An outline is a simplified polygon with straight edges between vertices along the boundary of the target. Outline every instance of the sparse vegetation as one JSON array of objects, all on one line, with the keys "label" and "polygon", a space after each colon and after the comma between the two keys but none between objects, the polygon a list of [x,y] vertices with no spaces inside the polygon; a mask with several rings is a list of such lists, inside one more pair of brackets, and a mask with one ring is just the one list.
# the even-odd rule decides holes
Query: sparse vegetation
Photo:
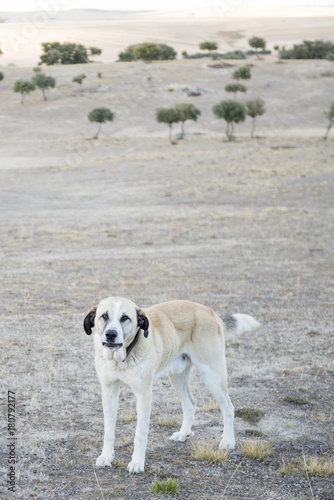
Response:
[{"label": "sparse vegetation", "polygon": [[190,120],[197,121],[197,118],[201,115],[201,111],[192,104],[190,103],[178,103],[180,104],[176,104],[174,108],[177,112],[179,116],[179,122],[181,122],[181,133],[180,138],[182,139],[184,136],[184,125],[186,121]]},{"label": "sparse vegetation", "polygon": [[252,119],[252,126],[251,135],[252,139],[254,137],[255,125],[255,120],[257,116],[259,116],[263,115],[266,109],[265,108],[265,104],[264,100],[259,97],[256,98],[251,100],[247,100],[245,104],[247,116],[248,114]]},{"label": "sparse vegetation", "polygon": [[154,481],[152,485],[151,486],[151,493],[171,494],[176,492],[178,488],[178,484],[177,480],[170,478],[165,481]]},{"label": "sparse vegetation", "polygon": [[291,395],[286,395],[283,399],[283,401],[289,403],[301,406],[302,405],[306,405],[310,404],[310,401],[307,400],[300,397],[296,397]]},{"label": "sparse vegetation", "polygon": [[334,43],[330,41],[316,40],[305,40],[300,44],[294,44],[291,49],[287,49],[283,46],[280,50],[282,59],[321,59],[334,60]]},{"label": "sparse vegetation", "polygon": [[171,60],[175,59],[177,54],[175,50],[171,47],[165,44],[150,43],[147,42],[128,46],[126,50],[120,53],[119,54],[119,62],[126,62],[138,60],[142,60],[146,62],[151,62],[154,60]]},{"label": "sparse vegetation", "polygon": [[67,64],[75,64],[88,63],[89,61],[88,52],[85,46],[81,44],[70,43],[50,42],[41,43],[42,47],[43,53],[40,57],[39,65],[46,64],[46,65]]},{"label": "sparse vegetation", "polygon": [[93,57],[98,56],[102,54],[102,49],[101,49],[97,47],[91,46],[93,47],[89,47],[89,51],[91,56]]},{"label": "sparse vegetation", "polygon": [[78,75],[74,77],[73,76],[72,82],[77,83],[80,85],[81,89],[82,90],[83,90],[82,85],[84,79],[86,79],[86,75],[82,73]]},{"label": "sparse vegetation", "polygon": [[47,99],[46,94],[46,90],[51,89],[49,88],[54,88],[56,84],[56,81],[54,77],[48,76],[41,72],[36,71],[32,79],[33,84],[42,91],[44,101],[48,100]]},{"label": "sparse vegetation", "polygon": [[236,97],[237,92],[241,92],[245,93],[247,91],[247,87],[242,84],[238,83],[231,83],[229,84],[228,84],[224,87],[226,92],[235,94],[234,95],[234,100]]},{"label": "sparse vegetation", "polygon": [[218,49],[218,45],[216,42],[204,41],[205,42],[201,42],[199,45],[200,50],[208,50],[211,54],[211,51],[217,50]]},{"label": "sparse vegetation", "polygon": [[264,39],[257,36],[252,36],[248,41],[249,45],[253,48],[256,49],[256,54],[258,59],[260,59],[260,57],[258,49],[261,49],[261,51],[264,51],[266,46],[266,42]]},{"label": "sparse vegetation", "polygon": [[208,462],[209,463],[222,463],[226,461],[228,457],[228,451],[217,448],[213,445],[206,443],[200,443],[193,446],[191,451],[191,455],[195,460]]},{"label": "sparse vegetation", "polygon": [[236,80],[245,79],[250,79],[251,77],[251,67],[248,65],[244,66],[243,66],[235,70],[232,75],[232,78]]},{"label": "sparse vegetation", "polygon": [[33,82],[29,80],[19,79],[14,82],[14,86],[13,88],[14,92],[21,93],[21,104],[24,104],[24,100],[25,96],[29,94],[35,90],[35,86]]},{"label": "sparse vegetation", "polygon": [[272,447],[271,443],[266,441],[256,440],[247,439],[242,442],[240,449],[241,453],[246,457],[257,459],[263,459],[267,457]]},{"label": "sparse vegetation", "polygon": [[264,413],[260,410],[259,410],[252,408],[242,408],[240,409],[236,409],[235,412],[235,417],[239,417],[248,422],[252,423],[256,423],[260,421],[260,420],[264,415]]},{"label": "sparse vegetation", "polygon": [[325,477],[329,477],[334,475],[334,460],[331,458],[321,457],[315,456],[317,457],[305,457],[298,459],[285,461],[284,459],[278,471],[284,476],[288,474],[295,476],[299,475],[300,476],[308,474],[312,476]]},{"label": "sparse vegetation", "polygon": [[168,124],[169,128],[169,140],[172,145],[175,145],[176,143],[172,138],[172,126],[174,123],[178,123],[180,120],[180,115],[176,109],[174,108],[158,108],[156,111],[156,119],[158,123],[163,123]]},{"label": "sparse vegetation", "polygon": [[97,133],[93,138],[98,139],[99,134],[101,130],[102,124],[108,121],[113,121],[115,115],[114,114],[109,108],[103,107],[98,107],[100,108],[96,108],[89,112],[88,117],[89,121],[99,123],[99,127]]},{"label": "sparse vegetation", "polygon": [[233,140],[234,124],[239,123],[244,121],[246,117],[246,113],[245,108],[242,104],[236,101],[230,100],[225,100],[213,106],[213,112],[217,118],[225,120],[227,124],[226,135],[229,141]]},{"label": "sparse vegetation", "polygon": [[326,118],[330,121],[329,122],[324,139],[325,141],[328,137],[328,135],[334,123],[334,101],[332,101],[330,105],[329,109],[325,114]]}]

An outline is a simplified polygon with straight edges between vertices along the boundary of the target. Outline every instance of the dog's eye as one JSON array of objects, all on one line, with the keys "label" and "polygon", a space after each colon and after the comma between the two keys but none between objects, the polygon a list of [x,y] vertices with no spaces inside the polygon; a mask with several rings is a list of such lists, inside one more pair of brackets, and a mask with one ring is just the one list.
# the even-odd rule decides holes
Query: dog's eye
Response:
[{"label": "dog's eye", "polygon": [[106,313],[102,315],[101,318],[105,319],[103,320],[108,320],[108,314]]},{"label": "dog's eye", "polygon": [[130,319],[128,316],[124,315],[123,315],[120,320],[122,322],[124,322]]}]

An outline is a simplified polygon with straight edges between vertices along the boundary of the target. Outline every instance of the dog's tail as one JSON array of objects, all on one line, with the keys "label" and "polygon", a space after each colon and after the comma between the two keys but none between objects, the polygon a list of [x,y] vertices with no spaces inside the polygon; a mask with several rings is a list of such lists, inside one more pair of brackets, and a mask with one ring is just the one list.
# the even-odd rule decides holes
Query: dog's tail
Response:
[{"label": "dog's tail", "polygon": [[230,338],[234,336],[242,334],[252,330],[260,326],[260,323],[253,317],[249,315],[245,314],[235,314],[223,317],[223,322],[225,327],[225,331],[227,331],[227,336]]}]

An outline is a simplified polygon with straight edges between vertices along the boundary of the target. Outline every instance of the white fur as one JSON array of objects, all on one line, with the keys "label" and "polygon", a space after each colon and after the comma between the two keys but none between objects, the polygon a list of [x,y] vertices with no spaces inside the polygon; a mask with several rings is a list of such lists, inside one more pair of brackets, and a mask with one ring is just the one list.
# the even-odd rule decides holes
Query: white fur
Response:
[{"label": "white fur", "polygon": [[[141,310],[132,302],[127,299],[111,297],[102,301],[95,310],[94,336],[95,352],[95,365],[102,388],[102,399],[104,414],[104,442],[102,452],[96,462],[96,466],[110,466],[114,458],[115,427],[119,393],[122,386],[126,386],[135,393],[137,404],[137,421],[132,459],[128,465],[129,473],[144,472],[145,458],[152,400],[152,389],[154,380],[167,374],[181,401],[183,413],[183,420],[180,430],[172,435],[170,439],[182,442],[192,435],[192,428],[196,406],[189,385],[190,374],[193,367],[197,368],[209,390],[217,401],[223,414],[224,430],[219,448],[233,449],[235,445],[234,432],[234,410],[228,394],[224,335],[228,332],[239,334],[259,326],[258,322],[250,316],[242,314],[233,315],[235,321],[225,325],[221,319],[210,309],[202,305],[184,301],[176,301],[160,304]],[[123,338],[124,345],[119,350],[112,350],[102,345],[105,324],[101,319],[108,311],[109,321],[107,327],[111,327],[119,332],[119,339]],[[149,322],[148,336],[140,334],[138,342],[127,357],[126,349],[131,343],[138,330],[138,316],[140,312]],[[123,327],[120,323],[120,316],[125,313],[130,320]]]}]

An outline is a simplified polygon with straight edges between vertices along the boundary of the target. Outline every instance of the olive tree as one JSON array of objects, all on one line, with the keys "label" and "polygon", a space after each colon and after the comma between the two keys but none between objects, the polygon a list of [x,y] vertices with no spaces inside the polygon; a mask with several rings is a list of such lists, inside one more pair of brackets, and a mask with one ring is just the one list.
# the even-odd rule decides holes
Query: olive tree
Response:
[{"label": "olive tree", "polygon": [[210,52],[213,50],[217,50],[218,48],[218,44],[215,42],[205,41],[199,44],[199,46],[200,50],[207,50]]},{"label": "olive tree", "polygon": [[237,92],[241,92],[245,93],[247,91],[247,87],[242,84],[238,83],[230,83],[225,86],[225,91],[234,94],[234,100],[236,97]]},{"label": "olive tree", "polygon": [[160,108],[156,109],[156,119],[158,123],[163,123],[168,124],[169,128],[169,139],[171,144],[175,144],[177,143],[172,140],[172,127],[173,123],[176,123],[180,121],[180,113],[174,108]]},{"label": "olive tree", "polygon": [[14,92],[21,93],[21,104],[24,104],[24,97],[35,90],[35,85],[32,81],[28,80],[19,79],[14,82],[14,86],[13,88]]},{"label": "olive tree", "polygon": [[181,140],[184,136],[184,125],[187,120],[190,120],[197,121],[197,117],[201,115],[201,111],[192,104],[190,103],[179,103],[174,106],[174,108],[177,112],[179,115],[179,120],[181,123],[181,131],[180,138]]},{"label": "olive tree", "polygon": [[82,85],[83,80],[86,78],[86,75],[82,73],[78,75],[74,77],[73,76],[72,82],[78,83],[81,87],[81,90],[83,90]]},{"label": "olive tree", "polygon": [[256,36],[252,36],[248,41],[249,45],[256,50],[256,54],[258,59],[260,59],[258,49],[265,50],[266,45],[266,41],[262,38]]},{"label": "olive tree", "polygon": [[256,98],[251,100],[246,101],[245,105],[246,107],[246,112],[252,119],[252,125],[251,136],[253,139],[254,135],[255,125],[255,120],[257,116],[261,116],[265,111],[265,103],[263,99],[259,97]]},{"label": "olive tree", "polygon": [[245,65],[247,66],[243,66],[235,70],[232,75],[232,78],[236,80],[245,79],[250,79],[251,77],[251,69],[249,65]]},{"label": "olive tree", "polygon": [[328,112],[325,113],[326,118],[329,120],[329,124],[327,128],[326,133],[324,137],[324,140],[326,140],[328,136],[330,130],[334,124],[334,101],[332,101],[329,108]]},{"label": "olive tree", "polygon": [[41,72],[35,72],[35,76],[33,76],[32,81],[35,86],[35,87],[39,88],[42,92],[44,100],[45,102],[47,99],[46,94],[46,90],[50,88],[54,88],[56,84],[56,82],[55,78],[48,76]]},{"label": "olive tree", "polygon": [[239,123],[244,121],[246,117],[246,111],[244,105],[236,101],[232,100],[225,100],[213,106],[213,112],[217,118],[225,120],[227,124],[226,135],[229,141],[233,140],[234,124]]},{"label": "olive tree", "polygon": [[94,139],[98,139],[99,134],[101,130],[102,124],[108,121],[113,121],[115,114],[108,108],[103,107],[99,107],[94,109],[88,113],[88,117],[89,121],[99,123],[98,131],[94,137]]}]

